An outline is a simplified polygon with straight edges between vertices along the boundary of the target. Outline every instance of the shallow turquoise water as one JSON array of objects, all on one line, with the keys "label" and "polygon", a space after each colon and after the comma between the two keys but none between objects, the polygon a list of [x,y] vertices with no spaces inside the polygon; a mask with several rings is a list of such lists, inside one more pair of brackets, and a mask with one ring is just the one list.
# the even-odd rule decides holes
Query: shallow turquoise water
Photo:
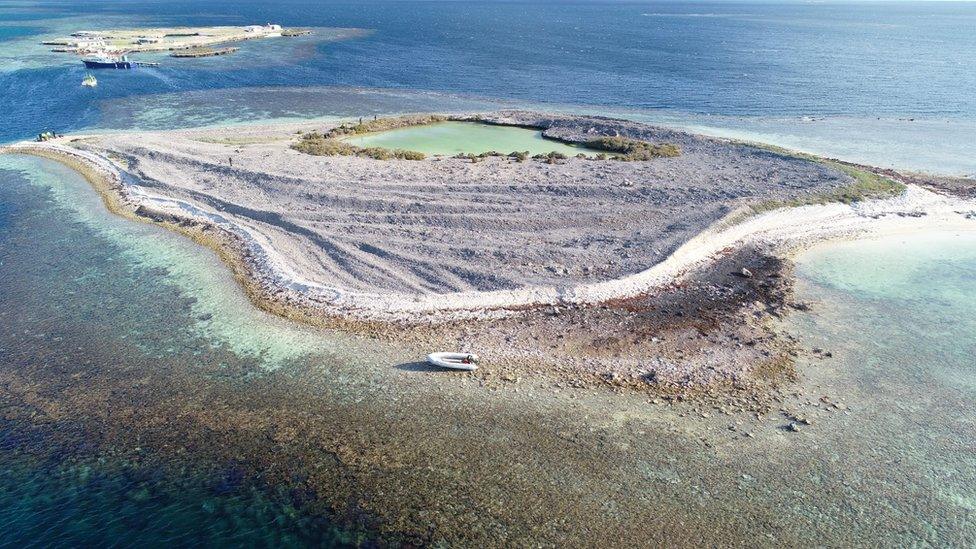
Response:
[{"label": "shallow turquoise water", "polygon": [[[387,447],[403,466],[390,475],[387,492],[408,480],[447,484],[398,510],[407,515],[501,502],[510,508],[528,501],[512,487],[532,486],[532,501],[557,501],[567,513],[593,499],[604,500],[606,486],[620,487],[618,515],[648,515],[685,539],[765,539],[790,544],[844,545],[869,538],[883,545],[971,546],[976,540],[976,448],[973,302],[976,236],[921,236],[886,242],[852,242],[819,248],[799,259],[799,298],[814,302],[813,312],[794,315],[788,322],[804,346],[831,350],[833,358],[805,360],[796,389],[804,395],[786,404],[815,419],[798,433],[787,433],[782,416],[737,419],[757,437],[745,438],[726,429],[732,417],[701,421],[647,405],[646,399],[582,395],[565,401],[541,388],[543,398],[458,384],[456,376],[396,368],[397,361],[416,359],[339,335],[306,330],[253,310],[215,255],[172,233],[109,215],[79,176],[55,163],[26,157],[0,156],[0,357],[0,523],[12,525],[3,541],[20,543],[29,537],[44,545],[193,543],[337,544],[362,539],[300,509],[286,485],[281,492],[259,485],[232,461],[208,461],[206,448],[198,448],[173,463],[146,462],[133,447],[120,456],[99,449],[106,423],[98,414],[58,417],[58,399],[97,391],[106,383],[135,389],[143,379],[155,379],[162,394],[137,395],[154,408],[186,399],[191,410],[199,395],[225,388],[227,398],[261,402],[258,382],[283,371],[308,391],[296,400],[302,414],[335,416],[337,438],[377,437],[356,448],[368,454]],[[33,375],[42,398],[32,406],[6,405],[3,390],[29,391]],[[827,412],[810,405],[823,395],[846,404],[846,412]],[[263,403],[268,413],[293,403],[290,392]],[[245,429],[242,440],[265,440],[269,432]],[[108,410],[128,404],[125,394],[108,398]],[[580,469],[577,451],[600,458]],[[479,466],[466,469],[455,457],[461,454]],[[472,482],[458,495],[456,477]],[[158,426],[169,433],[171,415]],[[283,443],[280,457],[294,456]]]},{"label": "shallow turquoise water", "polygon": [[[0,155],[0,407],[0,546],[216,545],[329,546],[361,540],[317,515],[304,514],[285,485],[280,490],[262,485],[233,463],[190,460],[175,464],[139,459],[140,451],[124,457],[98,450],[102,434],[88,424],[90,417],[63,417],[54,409],[46,421],[24,421],[22,403],[6,397],[40,389],[48,373],[61,379],[57,397],[95,376],[127,375],[144,368],[148,372],[211,370],[217,378],[245,380],[288,364],[333,363],[341,337],[312,336],[308,330],[255,310],[213,254],[182,237],[108,214],[97,195],[78,174],[57,163],[31,157]],[[132,405],[123,394],[109,398],[109,410]],[[8,373],[26,376],[12,384]]]},{"label": "shallow turquoise water", "polygon": [[594,154],[599,152],[544,138],[541,131],[507,126],[496,126],[484,124],[463,122],[445,122],[442,123],[392,130],[359,137],[352,137],[344,140],[352,144],[363,147],[377,147],[412,150],[431,155],[452,155],[460,153],[472,153],[476,154],[493,151],[505,154],[515,151],[529,151],[530,155],[545,154],[554,151],[569,156],[574,156],[581,153]]},{"label": "shallow turquoise water", "polygon": [[866,319],[851,321],[864,330],[838,337],[842,341],[857,340],[878,354],[871,362],[892,361],[904,370],[945,376],[954,380],[953,385],[976,387],[976,246],[976,232],[954,234],[948,233],[922,234],[828,245],[806,254],[799,265],[801,276],[824,288],[828,295],[840,297],[837,308],[856,302]]},{"label": "shallow turquoise water", "polygon": [[825,245],[806,254],[799,259],[800,297],[813,301],[815,313],[800,315],[793,320],[803,344],[831,351],[834,357],[802,364],[803,384],[813,392],[842,396],[851,407],[850,415],[830,427],[834,432],[818,443],[844,464],[839,470],[865,487],[849,502],[856,507],[873,492],[886,498],[874,504],[874,518],[890,537],[899,531],[901,543],[943,546],[970,546],[976,539],[976,396],[976,231],[961,233],[932,233]]},{"label": "shallow turquoise water", "polygon": [[192,328],[196,335],[222,341],[240,355],[260,358],[263,368],[272,368],[307,355],[335,350],[342,338],[329,339],[320,337],[311,330],[263,313],[255,309],[239,289],[227,279],[227,271],[214,254],[173,233],[163,232],[152,226],[132,222],[110,213],[104,208],[98,195],[92,192],[86,181],[76,172],[60,164],[25,156],[0,155],[0,169],[22,181],[10,185],[26,183],[47,194],[66,216],[85,227],[100,241],[118,248],[112,260],[143,269],[156,270],[160,275],[159,282],[174,285],[187,299],[193,320]]}]

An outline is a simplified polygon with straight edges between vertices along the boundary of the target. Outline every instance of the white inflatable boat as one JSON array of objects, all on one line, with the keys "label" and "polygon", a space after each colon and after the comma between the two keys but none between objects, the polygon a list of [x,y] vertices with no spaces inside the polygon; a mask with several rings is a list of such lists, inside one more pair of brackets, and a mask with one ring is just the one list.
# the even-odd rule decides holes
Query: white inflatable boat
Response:
[{"label": "white inflatable boat", "polygon": [[445,368],[472,371],[478,368],[477,364],[480,358],[477,355],[470,353],[440,352],[428,354],[427,362],[433,365]]}]

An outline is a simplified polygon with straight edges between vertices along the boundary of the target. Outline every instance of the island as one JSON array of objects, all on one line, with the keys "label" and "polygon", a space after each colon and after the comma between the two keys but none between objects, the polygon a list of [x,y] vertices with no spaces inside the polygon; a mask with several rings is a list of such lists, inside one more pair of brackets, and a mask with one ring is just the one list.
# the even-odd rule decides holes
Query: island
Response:
[{"label": "island", "polygon": [[778,388],[792,376],[797,347],[775,322],[791,310],[809,307],[793,299],[790,256],[798,250],[823,240],[935,227],[972,227],[976,222],[973,181],[898,172],[624,120],[524,111],[453,114],[419,114],[388,118],[58,137],[42,143],[20,143],[5,149],[54,158],[85,174],[115,213],[177,230],[216,250],[231,267],[253,301],[262,308],[298,321],[397,341],[422,353],[443,348],[477,351],[484,357],[483,367],[470,375],[486,383],[516,382],[523,371],[544,372],[562,384],[645,391],[654,398],[677,399],[722,394],[730,409],[765,413],[776,406]]},{"label": "island", "polygon": [[[129,53],[186,50],[204,51],[211,46],[249,40],[288,36],[300,36],[310,33],[310,29],[283,29],[280,25],[268,23],[264,25],[198,27],[152,28],[91,30],[77,31],[66,37],[44,41],[43,45],[56,46],[53,51],[76,54],[124,52]],[[227,52],[229,50],[212,50]]]}]

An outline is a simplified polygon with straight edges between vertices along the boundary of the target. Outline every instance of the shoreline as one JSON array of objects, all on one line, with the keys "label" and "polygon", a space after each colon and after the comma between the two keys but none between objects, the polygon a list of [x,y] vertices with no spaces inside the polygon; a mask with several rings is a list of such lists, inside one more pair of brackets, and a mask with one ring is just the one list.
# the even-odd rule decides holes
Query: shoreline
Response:
[{"label": "shoreline", "polygon": [[49,147],[14,147],[0,145],[0,154],[24,154],[43,158],[60,163],[78,172],[101,198],[103,203],[110,212],[132,221],[155,225],[182,235],[214,252],[230,270],[250,301],[259,309],[287,319],[325,328],[342,329],[363,333],[370,333],[370,323],[358,322],[348,319],[323,317],[301,309],[289,303],[278,302],[266,295],[251,273],[245,245],[236,235],[219,227],[208,225],[189,219],[181,219],[141,206],[133,205],[119,181],[114,181],[111,174],[104,171],[104,167],[73,152]]},{"label": "shoreline", "polygon": [[792,258],[805,249],[829,241],[889,235],[922,228],[976,231],[976,201],[953,198],[910,183],[902,194],[892,198],[783,208],[756,214],[740,208],[723,216],[652,267],[622,278],[563,288],[457,293],[403,301],[379,298],[373,307],[400,306],[379,315],[361,307],[344,308],[322,303],[293,288],[272,284],[283,278],[266,276],[275,256],[243,228],[200,215],[182,215],[189,210],[124,182],[126,175],[113,160],[57,143],[27,143],[0,148],[0,152],[30,154],[59,162],[79,172],[100,195],[109,210],[130,220],[151,223],[179,233],[214,251],[232,273],[250,301],[261,310],[296,322],[396,342],[411,355],[423,356],[432,349],[447,348],[477,351],[487,358],[471,379],[496,388],[540,376],[555,387],[584,387],[650,393],[653,399],[734,402],[733,409],[768,413],[781,399],[780,382],[795,380],[794,361],[803,351],[776,323],[792,309],[806,309],[809,305],[792,301]]},{"label": "shoreline", "polygon": [[[834,448],[862,440],[865,471],[876,472],[870,453],[886,440],[902,441],[902,420],[915,414],[896,415],[886,424],[872,401],[886,402],[893,391],[878,392],[872,382],[852,383],[852,375],[864,369],[844,367],[842,349],[830,347],[838,362],[815,364],[782,394],[803,391],[761,415],[732,412],[699,403],[649,404],[650,398],[614,390],[553,389],[532,380],[488,385],[489,380],[461,375],[324,359],[319,366],[300,364],[255,377],[233,360],[233,351],[205,360],[192,355],[195,347],[158,336],[144,352],[133,345],[131,354],[70,355],[65,349],[85,353],[107,347],[92,334],[119,339],[125,332],[87,323],[83,333],[38,347],[47,353],[16,353],[6,387],[14,390],[7,416],[36,436],[15,438],[28,444],[41,433],[60,443],[50,455],[110,455],[142,465],[150,473],[169,463],[177,476],[184,473],[183,463],[214,464],[214,483],[239,470],[273,488],[297,485],[319,511],[339,520],[369,520],[387,535],[418,542],[489,540],[497,530],[477,530],[487,519],[505,525],[506,542],[593,540],[619,532],[622,519],[628,526],[625,540],[673,539],[675,531],[713,532],[716,544],[749,538],[757,513],[770,517],[781,539],[800,540],[814,538],[801,510],[784,518],[797,488],[828,503],[851,492],[845,475],[825,491],[818,462],[847,467],[833,459]],[[703,530],[682,515],[668,523],[669,510],[701,500],[700,478],[717,484],[710,491],[728,499],[716,501],[717,510],[743,526]],[[45,319],[62,306],[39,293],[41,308],[10,316],[16,323],[7,333],[10,343],[34,326],[53,336]],[[617,501],[630,515],[607,514],[603,498],[578,500],[581,487],[630,486]],[[771,493],[782,496],[745,517],[725,514],[726,501],[744,501],[743,490],[757,502]],[[194,311],[179,311],[143,325],[164,328],[194,319]],[[103,293],[117,286],[109,281],[120,266],[101,263],[106,274],[95,279]],[[770,492],[765,487],[785,479],[807,478],[808,464],[812,482]],[[567,509],[574,521],[547,526],[551,508]],[[7,267],[31,264],[31,248],[19,245],[21,260]],[[156,293],[134,303],[136,312],[159,302]],[[457,503],[491,512],[457,515]],[[696,512],[691,515],[706,525],[715,518]],[[72,187],[87,191],[87,184],[72,176]],[[883,485],[874,492],[880,502],[889,496]],[[874,476],[854,486],[878,486]],[[543,501],[528,506],[530,515],[520,509],[523,501]],[[794,420],[800,424],[797,434],[786,430]],[[912,406],[910,377],[905,403]],[[903,469],[927,471],[911,462]],[[766,279],[757,268],[751,281]],[[901,443],[887,455],[900,456]],[[837,380],[832,386],[819,383],[825,378]],[[863,442],[864,430],[877,434]],[[567,533],[565,524],[583,525]],[[112,357],[128,359],[121,368]],[[96,432],[97,438],[71,435]],[[66,393],[65,379],[75,380]],[[820,449],[813,461],[809,448]],[[883,478],[902,481],[882,471]],[[604,517],[587,523],[586,516]]]},{"label": "shoreline", "polygon": [[863,235],[882,235],[924,225],[931,228],[973,229],[964,214],[976,211],[976,201],[948,198],[910,182],[902,195],[887,199],[872,199],[850,204],[834,203],[777,208],[757,214],[738,207],[681,245],[664,259],[639,272],[615,279],[557,287],[529,287],[507,290],[454,292],[424,295],[406,295],[357,292],[328,286],[291,274],[275,250],[240,226],[180,201],[157,196],[124,183],[124,175],[110,160],[57,144],[17,143],[0,148],[0,152],[31,154],[58,161],[82,173],[97,190],[110,210],[129,219],[152,222],[183,234],[216,251],[261,308],[289,318],[324,317],[332,319],[324,324],[333,326],[337,319],[369,324],[379,322],[426,324],[505,317],[526,309],[555,306],[584,307],[653,293],[697,270],[704,269],[725,251],[752,245],[771,245],[775,254],[785,258],[810,245],[826,240],[856,238]]},{"label": "shoreline", "polygon": [[55,47],[52,52],[78,54],[104,50],[123,50],[133,53],[155,53],[169,51],[185,51],[197,48],[216,46],[253,40],[283,37],[286,30],[279,25],[266,25],[228,26],[174,27],[154,27],[127,29],[113,29],[76,31],[72,36],[54,38],[43,41],[42,45]]}]

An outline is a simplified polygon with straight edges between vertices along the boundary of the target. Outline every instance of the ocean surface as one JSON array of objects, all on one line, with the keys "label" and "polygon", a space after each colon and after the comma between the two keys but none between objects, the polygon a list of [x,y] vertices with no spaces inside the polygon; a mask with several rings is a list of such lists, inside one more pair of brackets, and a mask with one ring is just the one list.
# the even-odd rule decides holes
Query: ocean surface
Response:
[{"label": "ocean surface", "polygon": [[[767,3],[713,2],[542,2],[392,1],[360,2],[158,1],[31,2],[0,0],[0,142],[30,137],[47,128],[65,132],[91,128],[171,127],[284,117],[349,116],[414,109],[522,106],[613,114],[779,144],[860,161],[953,174],[976,174],[976,32],[976,4],[964,2]],[[133,26],[248,24],[267,21],[316,29],[315,36],[247,43],[233,56],[190,60],[141,55],[163,66],[128,72],[100,71],[97,89],[81,88],[84,67],[70,55],[49,53],[38,41],[78,30]],[[347,103],[340,98],[349,90],[390,90],[418,97],[403,104],[380,99]]]}]

